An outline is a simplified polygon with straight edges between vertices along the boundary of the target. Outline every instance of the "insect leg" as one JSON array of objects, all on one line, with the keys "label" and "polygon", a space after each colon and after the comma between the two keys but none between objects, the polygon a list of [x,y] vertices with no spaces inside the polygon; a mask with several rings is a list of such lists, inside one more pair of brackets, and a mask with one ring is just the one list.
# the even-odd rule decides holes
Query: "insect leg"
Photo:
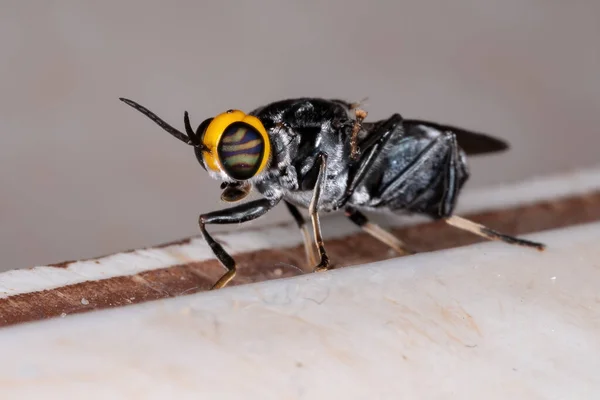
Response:
[{"label": "insect leg", "polygon": [[348,206],[345,210],[345,213],[348,218],[367,233],[388,246],[401,255],[407,255],[414,253],[408,249],[403,242],[391,233],[378,225],[370,222],[365,215],[353,207]]},{"label": "insect leg", "polygon": [[233,279],[236,273],[236,265],[235,261],[219,243],[215,241],[207,231],[205,225],[208,224],[229,224],[246,222],[257,218],[263,215],[277,204],[278,200],[260,199],[234,207],[205,214],[200,215],[199,220],[199,226],[202,234],[216,257],[228,271],[213,285],[212,289],[216,289],[224,287]]},{"label": "insect leg", "polygon": [[314,249],[313,245],[308,228],[303,217],[297,207],[290,203],[285,201],[286,206],[296,222],[298,226],[301,231],[303,238],[305,251],[308,264],[311,268],[317,264],[317,258]]},{"label": "insect leg", "polygon": [[535,248],[540,251],[544,250],[546,246],[541,243],[526,240],[503,234],[487,227],[458,216],[452,216],[444,220],[450,225],[455,227],[475,234],[490,240],[498,240],[506,243]]},{"label": "insect leg", "polygon": [[450,215],[455,203],[459,188],[458,189],[456,175],[458,156],[458,146],[455,134],[449,133],[445,136],[449,138],[452,146],[449,163],[447,168],[446,183],[446,190],[441,204],[442,208],[440,211],[441,216],[446,216],[445,221],[450,225],[470,232],[490,240],[498,240],[506,243],[535,248],[541,251],[545,249],[545,245],[540,243],[530,241],[506,235],[461,217]]},{"label": "insect leg", "polygon": [[395,133],[402,132],[402,118],[399,114],[395,114],[386,121],[359,144],[360,149],[363,154],[359,161],[358,167],[349,171],[349,180],[347,188],[343,197],[338,203],[338,207],[342,207],[352,195],[360,183],[361,183],[379,155],[387,142]]},{"label": "insect leg", "polygon": [[358,143],[358,135],[362,127],[362,122],[367,116],[367,112],[361,109],[356,108],[355,113],[356,118],[351,134],[351,141],[350,139],[351,147],[351,152],[350,156],[352,160],[356,160],[359,158],[360,150]]},{"label": "insect leg", "polygon": [[313,191],[313,195],[309,207],[309,212],[311,217],[314,233],[315,240],[320,258],[320,262],[314,269],[315,272],[325,271],[325,270],[329,269],[329,259],[326,253],[322,237],[318,212],[318,205],[321,193],[324,185],[327,165],[327,155],[321,152],[319,156],[320,167],[319,174]]}]

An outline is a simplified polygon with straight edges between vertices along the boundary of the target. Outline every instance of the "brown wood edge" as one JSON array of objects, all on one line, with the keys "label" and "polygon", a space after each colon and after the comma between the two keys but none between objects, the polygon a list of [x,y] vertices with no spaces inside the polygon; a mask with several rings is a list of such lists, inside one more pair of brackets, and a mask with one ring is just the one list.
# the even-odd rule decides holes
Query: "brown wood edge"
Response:
[{"label": "brown wood edge", "polygon": [[[178,265],[127,276],[85,282],[54,289],[15,295],[0,300],[0,326],[4,326],[131,304],[194,293],[208,290],[224,270],[215,259]],[[558,199],[507,209],[467,215],[467,218],[512,235],[518,235],[563,227],[600,220],[600,191],[585,195]],[[292,276],[301,274],[295,266],[305,267],[304,249],[302,245],[288,248],[268,249],[235,255],[238,262],[238,274],[231,286]],[[417,251],[426,252],[467,245],[482,241],[479,237],[449,226],[442,221],[394,229],[394,233]],[[391,258],[397,256],[380,243],[364,233],[357,233],[349,236],[326,241],[326,249],[337,268]],[[186,243],[185,240],[173,243]]]}]

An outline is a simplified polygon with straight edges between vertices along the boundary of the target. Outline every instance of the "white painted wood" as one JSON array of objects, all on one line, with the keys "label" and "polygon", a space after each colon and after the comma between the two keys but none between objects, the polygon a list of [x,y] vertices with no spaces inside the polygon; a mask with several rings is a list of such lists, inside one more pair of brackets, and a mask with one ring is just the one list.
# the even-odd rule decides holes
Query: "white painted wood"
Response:
[{"label": "white painted wood", "polygon": [[[191,261],[198,261],[215,258],[202,238],[196,238],[187,244],[170,246],[162,248],[145,249],[127,253],[121,253],[93,260],[76,262],[65,268],[57,268],[49,266],[39,266],[29,269],[12,270],[0,274],[0,298],[94,280],[99,280],[113,277],[132,275],[145,271],[162,268]],[[534,203],[538,201],[555,199],[561,196],[573,196],[583,194],[600,189],[600,168],[552,176],[542,177],[509,185],[476,190],[466,191],[459,204],[457,211],[461,213],[472,212]],[[293,223],[256,230],[242,230],[235,232],[216,234],[217,240],[226,238],[225,247],[233,254],[263,249],[299,245],[302,240],[295,224]],[[335,216],[323,224],[326,238],[341,237],[358,230],[344,218]],[[394,226],[404,225],[424,221],[418,218],[405,219],[387,214],[374,219],[383,225]]]},{"label": "white painted wood", "polygon": [[550,245],[544,253],[498,243],[486,243],[321,273],[242,286],[165,300],[0,329],[0,398],[5,399],[284,399],[600,399],[600,245],[600,222],[528,236]]}]

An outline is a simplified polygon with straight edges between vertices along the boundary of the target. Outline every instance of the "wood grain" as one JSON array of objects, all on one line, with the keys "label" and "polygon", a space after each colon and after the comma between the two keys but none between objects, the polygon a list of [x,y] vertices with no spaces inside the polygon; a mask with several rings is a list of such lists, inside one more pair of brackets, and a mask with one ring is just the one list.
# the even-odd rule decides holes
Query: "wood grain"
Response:
[{"label": "wood grain", "polygon": [[[0,300],[0,327],[13,324],[126,305],[164,298],[184,295],[208,290],[224,270],[216,260],[199,261],[145,272],[134,275],[80,283],[54,289],[15,295]],[[600,191],[586,195],[553,200],[530,205],[466,216],[474,221],[512,235],[518,235],[563,227],[600,220]],[[305,267],[304,249],[301,245],[289,248],[269,249],[235,255],[238,262],[238,275],[230,285],[239,285],[297,275],[301,273],[296,266]],[[420,253],[473,244],[483,240],[479,237],[456,229],[440,221],[396,229],[392,232]],[[364,233],[358,233],[345,237],[326,241],[326,248],[336,268],[383,260],[397,256],[384,245]],[[55,264],[56,269],[66,267],[70,262]]]}]

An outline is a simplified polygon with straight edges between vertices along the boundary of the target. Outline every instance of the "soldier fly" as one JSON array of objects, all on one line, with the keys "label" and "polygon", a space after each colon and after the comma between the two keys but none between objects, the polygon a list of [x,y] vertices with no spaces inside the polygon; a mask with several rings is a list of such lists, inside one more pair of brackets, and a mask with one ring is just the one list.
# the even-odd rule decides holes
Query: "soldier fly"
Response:
[{"label": "soldier fly", "polygon": [[[126,103],[151,119],[171,135],[193,147],[199,163],[212,178],[222,181],[222,201],[239,202],[254,188],[261,194],[262,198],[226,209],[199,215],[199,226],[201,233],[217,258],[227,271],[214,285],[213,289],[225,287],[236,275],[236,262],[206,230],[207,224],[236,224],[259,218],[283,200],[302,233],[307,260],[314,271],[325,271],[331,267],[321,233],[319,214],[343,209],[353,223],[400,254],[412,253],[400,239],[381,227],[369,221],[363,212],[377,210],[424,215],[486,238],[543,250],[546,245],[509,236],[463,218],[453,215],[458,196],[469,175],[466,156],[498,152],[508,149],[508,144],[486,134],[423,120],[405,119],[397,113],[384,120],[365,123],[366,112],[357,104],[336,99],[300,98],[272,102],[247,113],[233,109],[202,121],[196,130],[192,129],[188,113],[184,112],[185,134],[173,127],[146,108],[131,100],[120,98]],[[308,209],[313,229],[315,247],[313,247],[309,231],[298,207]]]}]

